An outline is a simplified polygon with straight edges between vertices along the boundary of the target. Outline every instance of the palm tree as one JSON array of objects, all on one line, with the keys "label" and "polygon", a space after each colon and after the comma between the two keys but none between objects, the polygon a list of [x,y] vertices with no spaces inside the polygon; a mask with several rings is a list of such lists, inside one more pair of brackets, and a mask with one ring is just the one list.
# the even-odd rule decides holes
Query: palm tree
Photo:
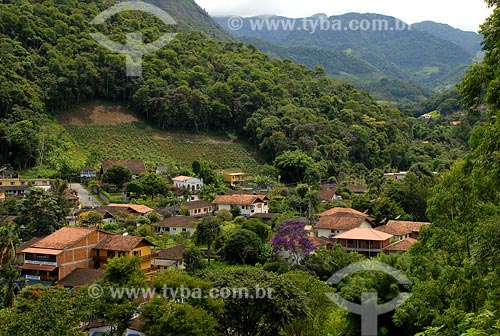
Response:
[{"label": "palm tree", "polygon": [[19,275],[13,266],[16,260],[16,248],[19,244],[19,239],[14,225],[1,225],[1,224],[5,224],[5,219],[0,220],[0,292],[2,294],[3,300],[0,299],[0,307],[8,307],[12,305],[14,297],[15,282],[18,278]]}]

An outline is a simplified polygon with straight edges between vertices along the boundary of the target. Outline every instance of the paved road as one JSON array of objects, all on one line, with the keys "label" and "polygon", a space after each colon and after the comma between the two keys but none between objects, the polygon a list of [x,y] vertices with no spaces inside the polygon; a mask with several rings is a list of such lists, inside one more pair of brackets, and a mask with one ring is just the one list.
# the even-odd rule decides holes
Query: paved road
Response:
[{"label": "paved road", "polygon": [[96,207],[100,204],[97,199],[86,190],[81,184],[77,183],[71,183],[71,188],[77,192],[82,208],[86,207],[90,207],[92,208]]}]

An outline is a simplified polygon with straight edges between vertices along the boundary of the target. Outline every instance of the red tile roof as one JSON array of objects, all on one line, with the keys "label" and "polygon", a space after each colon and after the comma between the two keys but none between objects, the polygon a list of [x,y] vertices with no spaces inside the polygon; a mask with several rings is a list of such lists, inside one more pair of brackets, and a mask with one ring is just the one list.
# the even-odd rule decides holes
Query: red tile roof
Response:
[{"label": "red tile roof", "polygon": [[406,235],[412,233],[418,233],[422,226],[430,225],[432,223],[426,222],[418,222],[404,221],[390,220],[386,225],[380,226],[375,229],[387,233],[397,236],[401,236]]},{"label": "red tile roof", "polygon": [[105,270],[99,269],[77,268],[58,282],[57,284],[62,286],[71,287],[80,287],[85,285],[89,285],[93,283],[103,277]]},{"label": "red tile roof", "polygon": [[182,260],[183,258],[183,252],[184,252],[186,248],[187,247],[183,245],[179,245],[163,250],[159,251],[156,257],[156,259],[169,260]]},{"label": "red tile roof", "polygon": [[143,244],[151,246],[155,245],[144,237],[133,236],[113,235],[109,235],[97,244],[94,248],[97,250],[104,250],[117,251],[130,252],[135,248],[141,243],[145,243]]},{"label": "red tile roof", "polygon": [[187,216],[172,216],[154,224],[154,226],[159,227],[177,227],[194,228],[195,224],[194,223],[198,221],[196,218]]},{"label": "red tile roof", "polygon": [[390,245],[385,248],[384,249],[385,252],[407,252],[414,244],[418,242],[416,239],[410,238],[405,238],[407,239],[400,240]]},{"label": "red tile roof", "polygon": [[146,214],[155,210],[147,206],[138,204],[116,204],[112,203],[107,205],[108,208],[117,208],[121,211],[123,211],[123,209],[127,210],[131,210],[140,214]]},{"label": "red tile roof", "polygon": [[355,228],[353,229],[335,236],[335,239],[350,240],[362,240],[381,241],[385,241],[390,239],[394,236],[371,228]]},{"label": "red tile roof", "polygon": [[321,200],[329,202],[330,201],[332,201],[336,193],[336,190],[331,190],[331,189],[329,190],[322,190],[318,191],[318,196]]},{"label": "red tile roof", "polygon": [[315,247],[328,246],[332,245],[335,243],[331,240],[323,237],[313,237],[312,240]]},{"label": "red tile roof", "polygon": [[27,241],[20,244],[16,249],[16,253],[22,253],[23,251],[39,241],[45,237],[34,237]]},{"label": "red tile roof", "polygon": [[257,203],[261,203],[267,200],[267,196],[263,195],[250,195],[236,194],[231,195],[222,195],[217,197],[213,202],[213,204],[232,205],[251,205]]},{"label": "red tile roof", "polygon": [[189,210],[204,208],[210,208],[213,206],[212,203],[209,202],[204,200],[196,200],[198,201],[193,201],[182,203],[182,205],[186,205]]},{"label": "red tile roof", "polygon": [[146,172],[146,167],[144,162],[140,160],[109,160],[102,162],[101,168],[103,173],[113,165],[122,165],[128,168],[134,175],[138,175]]},{"label": "red tile roof", "polygon": [[67,227],[63,227],[50,235],[31,245],[32,248],[53,249],[63,250],[69,248],[81,240],[85,238],[97,230],[94,228],[85,228]]},{"label": "red tile roof", "polygon": [[357,215],[365,217],[370,217],[366,214],[351,208],[334,207],[334,208],[327,210],[319,214],[320,217],[326,216],[330,216],[334,215],[338,213],[345,213]]},{"label": "red tile roof", "polygon": [[192,178],[193,177],[187,176],[179,176],[172,178],[172,181],[177,182],[184,182]]},{"label": "red tile roof", "polygon": [[368,222],[371,226],[371,220],[367,217],[354,214],[346,213],[338,213],[331,216],[327,216],[321,217],[315,226],[316,229],[339,230],[345,231],[360,227],[361,223]]}]

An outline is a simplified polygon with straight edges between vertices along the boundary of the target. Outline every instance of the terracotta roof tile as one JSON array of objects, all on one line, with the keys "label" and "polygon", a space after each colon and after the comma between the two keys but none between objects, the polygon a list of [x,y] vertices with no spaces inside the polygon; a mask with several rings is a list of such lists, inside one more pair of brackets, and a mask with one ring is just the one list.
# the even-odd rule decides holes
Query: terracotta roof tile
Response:
[{"label": "terracotta roof tile", "polygon": [[404,221],[390,220],[386,225],[380,226],[375,229],[387,233],[397,236],[401,236],[406,235],[412,233],[418,233],[422,226],[430,225],[432,223],[426,222],[418,222]]},{"label": "terracotta roof tile", "polygon": [[368,217],[345,213],[337,213],[336,215],[330,216],[321,217],[315,226],[316,229],[341,230],[350,230],[359,227],[362,223],[367,222],[371,224],[371,222]]},{"label": "terracotta roof tile", "polygon": [[179,245],[163,250],[159,251],[156,257],[156,259],[169,260],[182,260],[183,258],[183,252],[184,252],[186,248],[187,247],[183,245]]},{"label": "terracotta roof tile", "polygon": [[154,226],[159,227],[177,227],[194,228],[196,224],[194,224],[197,220],[198,219],[192,217],[186,216],[172,216],[154,224]]},{"label": "terracotta roof tile", "polygon": [[194,177],[186,176],[181,176],[183,175],[172,178],[172,181],[177,182],[184,182]]},{"label": "terracotta roof tile", "polygon": [[153,246],[154,244],[150,242],[150,241],[143,237],[133,236],[113,235],[109,235],[97,244],[94,248],[97,250],[101,250],[120,251],[127,252],[131,251],[135,248],[142,242],[143,242],[147,245]]},{"label": "terracotta roof tile", "polygon": [[91,284],[103,277],[105,270],[101,269],[78,268],[74,270],[69,274],[58,282],[58,285],[69,287],[79,287]]},{"label": "terracotta roof tile", "polygon": [[16,249],[16,253],[22,253],[23,251],[24,250],[30,247],[34,244],[38,242],[45,237],[35,237],[19,245]]},{"label": "terracotta roof tile", "polygon": [[338,213],[345,213],[357,215],[365,217],[369,217],[370,216],[366,214],[351,208],[334,207],[334,208],[327,210],[319,214],[320,217],[326,216],[330,216],[334,215]]},{"label": "terracotta roof tile", "polygon": [[155,210],[147,206],[138,204],[116,204],[112,203],[100,208],[105,208],[105,210],[115,210],[122,211],[131,210],[140,214],[145,214],[153,211]]},{"label": "terracotta roof tile", "polygon": [[329,202],[330,201],[332,201],[336,193],[336,190],[321,190],[319,191],[318,192],[318,196],[321,200]]},{"label": "terracotta roof tile", "polygon": [[63,227],[50,235],[44,238],[33,244],[30,246],[34,248],[53,249],[57,249],[61,250],[69,248],[81,240],[85,238],[97,230],[94,228],[85,228],[67,227]]},{"label": "terracotta roof tile", "polygon": [[335,236],[335,239],[352,240],[362,240],[381,241],[385,241],[392,238],[394,236],[371,228],[355,228],[353,229]]},{"label": "terracotta roof tile", "polygon": [[314,246],[317,247],[333,245],[335,243],[331,240],[323,237],[314,237],[312,238]]},{"label": "terracotta roof tile", "polygon": [[252,195],[236,194],[231,195],[222,195],[217,197],[213,202],[213,204],[236,205],[253,205],[251,204],[267,201],[267,196],[263,195]]},{"label": "terracotta roof tile", "polygon": [[416,239],[410,238],[405,238],[407,239],[400,240],[384,248],[384,251],[399,252],[407,252],[414,244],[418,242]]},{"label": "terracotta roof tile", "polygon": [[134,175],[138,175],[146,172],[146,167],[144,162],[140,160],[109,160],[102,162],[102,168],[101,168],[103,173],[113,165],[122,165],[128,168]]},{"label": "terracotta roof tile", "polygon": [[209,208],[213,206],[213,204],[207,201],[203,200],[196,200],[198,201],[193,201],[182,203],[182,205],[186,205],[189,210],[204,208]]}]

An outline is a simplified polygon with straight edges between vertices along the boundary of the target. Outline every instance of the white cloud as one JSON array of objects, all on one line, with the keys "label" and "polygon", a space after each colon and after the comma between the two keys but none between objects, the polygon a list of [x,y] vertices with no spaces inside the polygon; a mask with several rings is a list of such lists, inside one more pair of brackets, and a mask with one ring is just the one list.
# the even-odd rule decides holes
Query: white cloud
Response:
[{"label": "white cloud", "polygon": [[411,1],[389,0],[283,0],[195,0],[199,5],[207,10],[213,16],[230,15],[250,16],[262,14],[275,14],[292,17],[306,17],[318,13],[325,13],[329,15],[339,15],[347,12],[376,13],[394,16],[409,23],[413,23],[428,20],[444,23],[465,30],[477,31],[479,26],[493,10],[488,8],[483,0],[469,0],[465,1],[449,0],[429,0]]}]

